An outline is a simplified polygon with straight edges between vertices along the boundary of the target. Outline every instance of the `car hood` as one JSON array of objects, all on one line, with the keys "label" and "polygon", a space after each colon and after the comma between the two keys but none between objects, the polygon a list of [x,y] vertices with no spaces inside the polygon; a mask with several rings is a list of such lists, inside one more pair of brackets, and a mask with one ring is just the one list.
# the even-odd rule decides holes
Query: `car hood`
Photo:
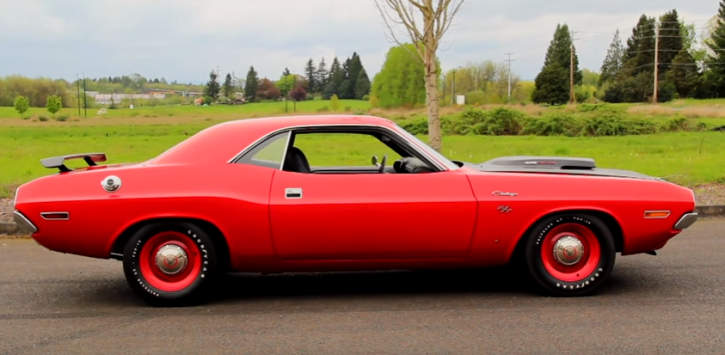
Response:
[{"label": "car hood", "polygon": [[660,178],[628,170],[597,168],[594,160],[590,158],[566,157],[519,156],[506,156],[497,158],[481,163],[462,162],[463,166],[476,170],[485,172],[522,173],[541,173],[596,176],[628,178],[665,181]]}]

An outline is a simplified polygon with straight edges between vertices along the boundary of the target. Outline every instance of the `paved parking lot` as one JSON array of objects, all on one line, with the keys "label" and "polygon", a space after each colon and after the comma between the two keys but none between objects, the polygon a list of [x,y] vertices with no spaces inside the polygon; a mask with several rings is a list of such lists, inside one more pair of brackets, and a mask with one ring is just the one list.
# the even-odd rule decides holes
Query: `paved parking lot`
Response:
[{"label": "paved parking lot", "polygon": [[549,298],[531,294],[504,269],[473,272],[414,273],[406,272],[265,276],[233,275],[224,278],[225,287],[209,305],[179,309],[154,309],[140,302],[126,284],[119,261],[92,259],[50,252],[28,240],[0,239],[0,354],[436,354],[725,354],[725,221],[703,220],[675,239],[655,257],[647,255],[620,257],[610,282],[597,296],[580,298]]}]

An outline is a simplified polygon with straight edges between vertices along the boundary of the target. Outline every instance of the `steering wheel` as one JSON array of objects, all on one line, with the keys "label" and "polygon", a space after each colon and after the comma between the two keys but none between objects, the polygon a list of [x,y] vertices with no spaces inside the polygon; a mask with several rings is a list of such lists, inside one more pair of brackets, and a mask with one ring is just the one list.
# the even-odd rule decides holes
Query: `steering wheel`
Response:
[{"label": "steering wheel", "polygon": [[382,159],[380,164],[379,165],[379,173],[384,173],[385,165],[387,158],[387,154],[385,154]]}]

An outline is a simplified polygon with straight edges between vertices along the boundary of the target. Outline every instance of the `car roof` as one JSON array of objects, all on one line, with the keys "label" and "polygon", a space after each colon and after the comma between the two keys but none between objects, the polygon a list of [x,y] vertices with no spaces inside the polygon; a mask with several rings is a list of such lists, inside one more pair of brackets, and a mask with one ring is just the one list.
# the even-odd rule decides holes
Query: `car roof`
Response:
[{"label": "car roof", "polygon": [[149,161],[149,164],[175,164],[213,162],[225,162],[232,158],[255,141],[272,132],[289,127],[319,125],[367,125],[392,127],[396,125],[393,121],[381,117],[362,115],[296,115],[243,119],[224,122],[207,128],[171,148],[157,157]]}]

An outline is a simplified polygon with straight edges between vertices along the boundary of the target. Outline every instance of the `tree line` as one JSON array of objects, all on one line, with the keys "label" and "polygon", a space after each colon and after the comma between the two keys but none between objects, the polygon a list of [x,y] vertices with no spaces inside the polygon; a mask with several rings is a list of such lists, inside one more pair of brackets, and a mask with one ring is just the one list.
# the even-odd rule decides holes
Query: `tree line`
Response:
[{"label": "tree line", "polygon": [[220,83],[217,72],[212,71],[204,88],[205,101],[210,102],[223,102],[234,98],[237,92],[243,93],[246,102],[257,102],[287,98],[297,101],[311,99],[318,97],[328,100],[335,96],[340,99],[354,99],[361,100],[366,99],[370,92],[371,84],[367,73],[358,54],[355,52],[342,62],[335,56],[328,70],[324,56],[316,66],[315,61],[311,58],[306,62],[304,71],[300,74],[290,72],[286,67],[278,80],[272,80],[266,77],[260,78],[254,66],[250,66],[245,78],[233,78],[231,74],[226,74],[224,81]]},{"label": "tree line", "polygon": [[[718,13],[710,21],[701,45],[697,45],[695,24],[685,24],[675,9],[671,10],[656,18],[643,13],[624,44],[619,29],[616,30],[602,65],[596,83],[589,83],[595,89],[592,98],[612,103],[633,102],[664,102],[679,98],[692,98],[701,99],[725,97],[725,60],[721,57],[725,51],[725,1],[720,1]],[[536,78],[532,99],[536,103],[559,104],[584,101],[591,97],[584,92],[583,74],[578,65],[578,59],[569,26],[559,24],[556,29],[546,54],[544,64]]]}]

